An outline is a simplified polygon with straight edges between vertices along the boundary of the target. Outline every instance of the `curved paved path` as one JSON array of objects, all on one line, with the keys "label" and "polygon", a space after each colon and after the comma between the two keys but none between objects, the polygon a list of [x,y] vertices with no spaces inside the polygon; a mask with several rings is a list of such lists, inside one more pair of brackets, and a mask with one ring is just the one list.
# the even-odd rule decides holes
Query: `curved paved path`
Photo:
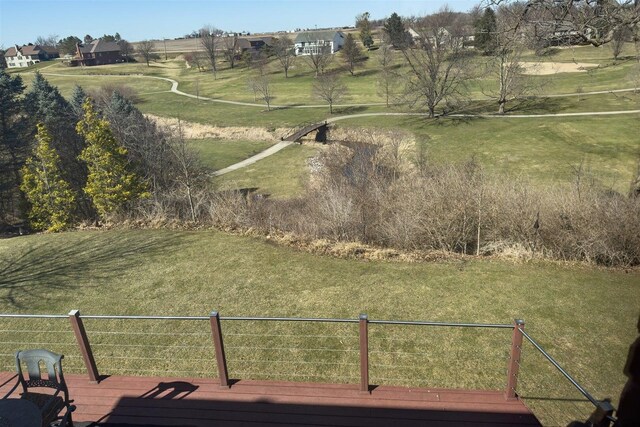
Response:
[{"label": "curved paved path", "polygon": [[[133,74],[123,75],[101,74],[80,74],[50,73],[46,72],[40,74],[64,77],[100,77],[145,78],[165,81],[171,83],[171,87],[168,92],[174,93],[178,95],[200,100],[232,105],[247,106],[265,108],[265,104],[220,99],[194,95],[178,90],[179,82],[173,79],[165,77],[152,76]],[[572,97],[619,93],[639,91],[640,89],[636,88],[607,90],[577,93],[553,94],[539,96],[545,98]],[[270,105],[274,109],[286,109],[323,108],[327,108],[327,104],[308,104],[306,105]],[[333,106],[337,108],[371,106],[385,106],[385,103],[353,103],[351,104],[336,104]],[[489,100],[488,98],[479,99],[472,99],[478,101]],[[508,117],[506,116],[497,116],[500,117]],[[41,69],[46,69],[46,66]]]},{"label": "curved paved path", "polygon": [[[93,77],[100,76],[104,77],[147,78],[166,81],[172,84],[169,91],[178,95],[196,99],[232,105],[259,107],[264,108],[264,104],[225,100],[193,95],[179,90],[179,82],[170,78],[144,75],[116,75],[104,74],[84,75],[57,73],[41,73],[45,75],[68,77]],[[487,114],[474,115],[470,114],[450,114],[445,117],[472,118],[510,119],[525,118],[576,117],[587,116],[599,116],[633,114],[639,114],[640,110],[624,110],[622,111],[563,113],[537,114],[519,114],[509,115]],[[214,172],[212,176],[220,176],[253,164],[260,160],[272,155],[294,143],[290,141],[281,141],[273,146],[249,158]],[[381,112],[377,113],[364,113],[340,116],[327,119],[326,123],[332,123],[343,120],[365,117],[382,116],[427,116],[427,113],[400,113]],[[637,91],[636,87],[626,89],[620,89],[579,93],[544,95],[550,98],[584,96]],[[326,108],[328,105],[296,105],[286,106],[271,105],[273,109],[304,108]],[[385,103],[368,103],[363,104],[348,104],[334,105],[338,107],[381,106]]]}]

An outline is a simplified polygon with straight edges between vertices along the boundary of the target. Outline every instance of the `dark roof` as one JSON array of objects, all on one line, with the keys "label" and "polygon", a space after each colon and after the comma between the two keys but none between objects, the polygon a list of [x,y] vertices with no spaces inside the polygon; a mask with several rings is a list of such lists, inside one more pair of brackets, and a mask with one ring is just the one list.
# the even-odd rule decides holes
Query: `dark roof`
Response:
[{"label": "dark roof", "polygon": [[106,42],[100,39],[96,39],[90,43],[80,47],[82,53],[86,53],[109,52],[113,52],[115,51],[120,52],[120,47],[117,43],[113,42]]},{"label": "dark roof", "polygon": [[251,42],[262,41],[267,45],[270,46],[273,44],[274,38],[274,37],[269,36],[266,36],[262,37],[255,37],[247,39]]},{"label": "dark roof", "polygon": [[334,30],[326,30],[324,31],[311,31],[299,33],[294,41],[294,43],[315,41],[320,40],[333,40],[336,34],[339,33],[342,37],[342,32]]},{"label": "dark roof", "polygon": [[24,45],[21,47],[17,46],[11,47],[5,52],[5,57],[12,57],[17,55],[18,49],[21,54],[27,56],[38,55],[45,50],[38,45]]},{"label": "dark roof", "polygon": [[41,46],[41,49],[50,55],[55,54],[59,54],[59,52],[55,47],[51,46]]}]

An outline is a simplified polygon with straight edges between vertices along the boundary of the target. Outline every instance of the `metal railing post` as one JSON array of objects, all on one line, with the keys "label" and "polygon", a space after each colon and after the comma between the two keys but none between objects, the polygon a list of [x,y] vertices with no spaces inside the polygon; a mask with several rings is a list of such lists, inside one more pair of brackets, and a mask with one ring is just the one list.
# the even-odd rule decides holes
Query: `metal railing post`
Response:
[{"label": "metal railing post", "polygon": [[516,319],[514,325],[512,339],[509,362],[507,372],[507,382],[505,394],[505,398],[508,400],[512,400],[517,398],[516,390],[517,388],[517,382],[519,371],[523,338],[522,330],[523,332],[525,325],[524,320]]},{"label": "metal railing post", "polygon": [[225,388],[229,388],[229,382],[227,365],[220,323],[220,317],[218,311],[212,311],[210,315],[210,320],[213,343],[214,343],[215,352],[219,378],[221,387]]},{"label": "metal railing post", "polygon": [[369,393],[369,360],[368,337],[368,318],[367,314],[360,314],[359,319],[359,328],[360,350],[360,375],[361,379],[360,384],[360,391]]},{"label": "metal railing post", "polygon": [[79,310],[71,310],[69,314],[69,319],[74,333],[88,373],[89,378],[91,383],[99,383],[99,374],[89,341],[80,314]]}]

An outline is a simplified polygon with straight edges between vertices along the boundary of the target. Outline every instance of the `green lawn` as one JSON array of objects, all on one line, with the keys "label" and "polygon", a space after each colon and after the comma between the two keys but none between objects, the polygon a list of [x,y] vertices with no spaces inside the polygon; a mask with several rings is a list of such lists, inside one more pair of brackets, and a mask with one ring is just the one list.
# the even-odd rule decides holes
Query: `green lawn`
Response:
[{"label": "green lawn", "polygon": [[[43,73],[69,74],[69,77],[58,77],[57,82],[64,92],[79,80],[71,75],[80,74],[93,77],[85,84],[94,85],[106,75],[142,75],[173,78],[180,82],[180,90],[210,98],[249,102],[254,102],[254,96],[249,88],[248,81],[253,72],[241,64],[232,70],[222,62],[216,79],[211,72],[200,72],[193,68],[187,69],[183,60],[173,60],[155,62],[149,67],[142,63],[119,64],[90,67],[66,67],[57,62],[40,64],[24,72],[30,72],[37,68],[44,68]],[[574,93],[578,90],[591,91],[634,87],[638,85],[637,64],[631,57],[634,48],[627,46],[622,59],[614,64],[609,49],[585,46],[558,50],[553,54],[545,57],[525,56],[526,61],[586,62],[598,64],[597,68],[585,73],[562,73],[551,76],[531,77],[542,86],[540,94]],[[276,59],[269,62],[267,71],[272,83],[273,103],[277,105],[322,104],[312,96],[314,73],[304,58],[297,58],[289,74],[289,78],[285,78]],[[355,76],[350,76],[348,72],[342,70],[343,80],[350,91],[344,103],[379,103],[384,101],[377,89],[379,70],[375,52],[369,52],[369,59],[363,61]],[[469,82],[472,97],[483,97],[481,87],[487,88],[496,84],[485,76],[481,75]],[[341,70],[344,66],[341,55],[335,55],[328,70]],[[482,61],[486,58],[479,57],[472,60],[477,63],[475,70],[483,69]],[[144,93],[157,91],[152,85],[159,82],[147,79],[150,86]],[[396,62],[400,68],[401,55],[396,51]]]},{"label": "green lawn", "polygon": [[417,143],[426,149],[427,157],[436,162],[465,161],[473,157],[490,170],[520,175],[538,183],[572,182],[575,177],[574,171],[582,162],[585,170],[596,177],[606,186],[625,193],[636,171],[638,158],[640,154],[640,115],[540,118],[486,119],[449,119],[429,120],[417,117],[367,117],[339,122],[340,126],[384,127],[409,129],[415,134]]},{"label": "green lawn", "polygon": [[[515,318],[524,318],[529,332],[595,396],[617,398],[625,379],[621,372],[628,346],[634,339],[640,299],[640,273],[557,263],[465,259],[426,263],[367,262],[316,256],[256,239],[209,231],[192,232],[127,230],[39,235],[0,240],[0,311],[7,313],[43,313],[64,314],[75,308],[86,314],[170,315],[206,316],[214,308],[224,316],[293,316],[357,318],[359,313],[368,313],[371,319],[390,319],[509,323]],[[510,335],[508,330],[370,326],[371,374],[373,383],[442,387],[503,388]],[[357,325],[222,322],[232,377],[357,383]],[[105,374],[130,373],[184,376],[215,376],[215,365],[207,322],[86,320],[86,325],[100,371]],[[580,397],[530,345],[525,344],[519,391],[547,426],[559,420],[565,426],[570,416],[585,416],[589,406],[572,400]],[[3,320],[0,332],[2,369],[12,370],[11,353],[21,347],[44,346],[65,354],[68,372],[82,372],[82,365],[66,320]]]},{"label": "green lawn", "polygon": [[303,188],[303,181],[308,174],[307,161],[317,153],[319,146],[314,144],[310,145],[300,145],[294,144],[275,154],[246,167],[215,178],[214,183],[222,188],[256,188],[258,192],[276,197],[289,197],[300,193]]},{"label": "green lawn", "polygon": [[223,168],[241,161],[263,151],[273,145],[273,142],[259,141],[216,140],[218,139],[204,138],[206,139],[195,139],[189,141],[190,145],[197,150],[202,161],[205,165],[215,170]]}]

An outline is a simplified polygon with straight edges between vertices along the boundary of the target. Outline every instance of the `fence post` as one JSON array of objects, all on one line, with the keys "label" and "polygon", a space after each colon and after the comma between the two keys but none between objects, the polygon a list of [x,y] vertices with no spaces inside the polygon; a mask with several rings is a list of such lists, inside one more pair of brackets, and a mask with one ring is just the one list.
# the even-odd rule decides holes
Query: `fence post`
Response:
[{"label": "fence post", "polygon": [[368,318],[367,314],[360,314],[359,319],[359,328],[360,350],[360,375],[361,379],[360,386],[360,391],[363,392],[369,393],[369,366],[368,333]]},{"label": "fence post", "polygon": [[211,331],[215,350],[220,386],[228,389],[229,385],[228,373],[223,341],[221,330],[219,313],[216,311],[212,311],[210,315]]},{"label": "fence post", "polygon": [[522,330],[523,332],[525,325],[525,321],[517,318],[514,322],[514,326],[507,374],[507,382],[505,394],[505,398],[508,400],[512,400],[517,398],[516,390],[517,388],[517,382],[519,371],[523,338]]},{"label": "fence post", "polygon": [[80,314],[79,310],[71,310],[69,313],[69,318],[81,353],[88,373],[89,378],[91,383],[99,383],[99,374],[89,341]]}]

